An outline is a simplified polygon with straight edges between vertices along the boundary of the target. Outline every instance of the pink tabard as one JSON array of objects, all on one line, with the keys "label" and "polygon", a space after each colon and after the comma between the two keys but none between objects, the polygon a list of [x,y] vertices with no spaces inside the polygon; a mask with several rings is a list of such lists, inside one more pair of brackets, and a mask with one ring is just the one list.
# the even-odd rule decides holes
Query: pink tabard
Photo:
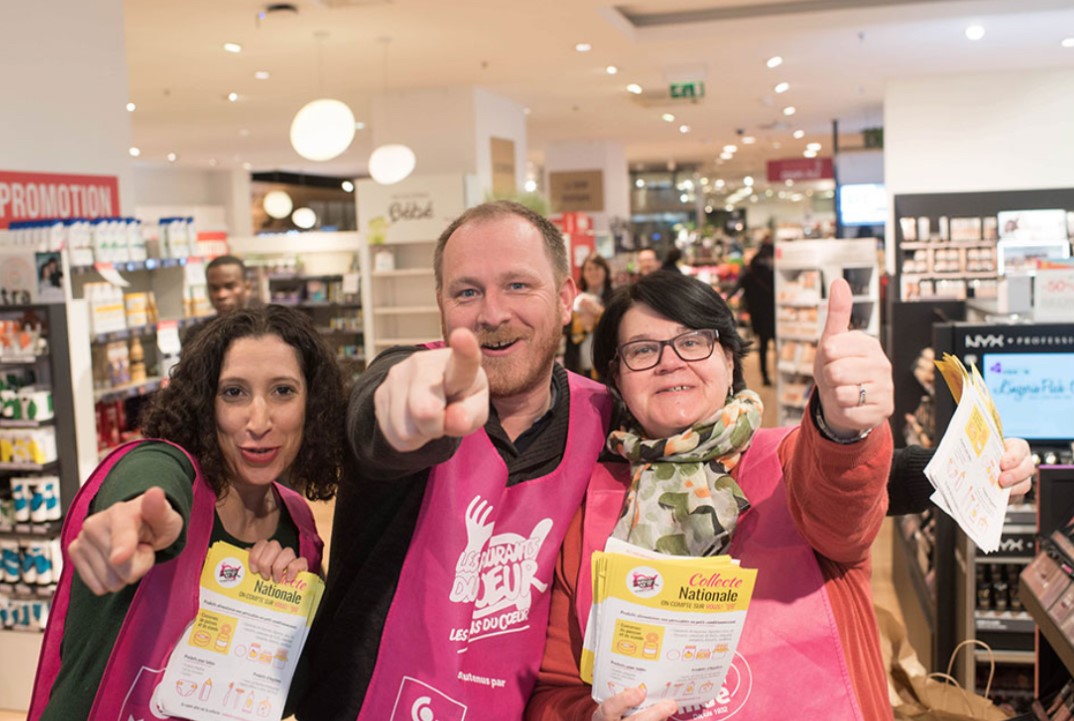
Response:
[{"label": "pink tabard", "polygon": [[[740,518],[730,552],[745,567],[758,569],[756,585],[735,659],[716,701],[702,709],[684,709],[673,718],[679,721],[719,720],[760,721],[781,718],[824,719],[828,721],[860,721],[862,717],[816,554],[798,532],[789,512],[777,448],[790,428],[758,429],[735,477],[752,506]],[[629,480],[629,465],[599,466],[587,493],[583,531],[583,553],[577,589],[576,611],[584,629],[592,599],[592,585],[589,559],[593,551],[602,549],[616,521]]]},{"label": "pink tabard", "polygon": [[507,487],[507,468],[483,430],[465,438],[451,460],[431,471],[416,526],[385,624],[375,668],[358,718],[363,721],[519,719],[533,687],[543,652],[554,567],[565,530],[579,507],[606,433],[610,401],[603,387],[570,373],[570,413],[566,447],[560,464],[552,474]]},{"label": "pink tabard", "polygon": [[[110,655],[88,721],[121,721],[163,718],[152,709],[152,695],[161,678],[172,649],[197,612],[200,574],[208,548],[215,515],[215,494],[203,478],[198,463],[187,454],[196,472],[193,501],[184,550],[174,559],[155,565],[140,581]],[[64,565],[47,626],[34,687],[28,721],[36,721],[43,712],[60,667],[60,653],[74,567],[69,561],[67,549],[79,532],[102,482],[119,460],[143,441],[139,440],[119,446],[98,466],[72,502],[63,526],[62,543]],[[319,572],[323,544],[317,535],[311,511],[301,495],[276,483],[276,489],[299,531],[300,554],[308,560],[311,571]]]}]

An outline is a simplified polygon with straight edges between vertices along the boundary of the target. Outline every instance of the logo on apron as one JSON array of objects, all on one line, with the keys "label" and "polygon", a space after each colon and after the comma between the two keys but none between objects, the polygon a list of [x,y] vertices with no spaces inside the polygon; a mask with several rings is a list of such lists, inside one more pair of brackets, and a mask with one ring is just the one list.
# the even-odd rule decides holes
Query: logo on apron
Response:
[{"label": "logo on apron", "polygon": [[425,683],[404,675],[393,711],[389,721],[464,721],[467,710],[466,706]]}]

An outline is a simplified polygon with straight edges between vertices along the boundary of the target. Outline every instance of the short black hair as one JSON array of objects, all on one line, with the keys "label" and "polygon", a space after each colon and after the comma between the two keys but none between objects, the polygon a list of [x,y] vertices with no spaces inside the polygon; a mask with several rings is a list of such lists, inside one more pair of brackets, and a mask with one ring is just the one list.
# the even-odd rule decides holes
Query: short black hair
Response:
[{"label": "short black hair", "polygon": [[732,388],[736,393],[746,388],[742,368],[742,361],[749,344],[739,336],[734,315],[722,297],[709,285],[683,273],[657,272],[643,277],[633,284],[619,288],[613,294],[594,332],[593,352],[595,368],[611,388],[616,389],[615,363],[617,356],[619,327],[626,312],[635,304],[643,304],[660,314],[691,329],[716,329],[721,347],[732,352],[733,363]]},{"label": "short black hair", "polygon": [[244,276],[246,269],[244,262],[238,257],[231,255],[223,255],[215,258],[205,268],[206,273],[215,268],[228,265],[237,265]]}]

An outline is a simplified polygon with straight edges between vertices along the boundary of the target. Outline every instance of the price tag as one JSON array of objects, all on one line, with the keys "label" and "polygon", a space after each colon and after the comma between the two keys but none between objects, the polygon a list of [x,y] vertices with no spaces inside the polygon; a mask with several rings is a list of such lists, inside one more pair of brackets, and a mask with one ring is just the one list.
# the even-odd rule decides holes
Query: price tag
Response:
[{"label": "price tag", "polygon": [[94,264],[94,268],[105,280],[114,285],[120,287],[129,287],[130,283],[121,276],[112,263],[101,263],[99,262]]},{"label": "price tag", "polygon": [[178,332],[178,321],[170,320],[172,321],[162,321],[157,324],[157,345],[160,351],[165,355],[179,355],[181,348],[181,343]]}]

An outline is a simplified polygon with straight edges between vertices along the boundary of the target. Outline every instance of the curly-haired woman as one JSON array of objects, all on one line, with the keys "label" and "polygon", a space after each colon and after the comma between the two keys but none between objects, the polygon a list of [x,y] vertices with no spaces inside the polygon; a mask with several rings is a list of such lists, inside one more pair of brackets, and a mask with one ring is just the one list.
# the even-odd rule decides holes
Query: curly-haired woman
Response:
[{"label": "curly-haired woman", "polygon": [[29,719],[155,718],[150,701],[172,648],[197,611],[200,573],[209,546],[219,539],[250,550],[250,570],[278,582],[292,580],[302,570],[319,572],[322,546],[308,505],[292,486],[314,501],[333,496],[344,462],[344,382],[333,353],[305,315],[278,305],[232,312],[210,321],[186,349],[166,388],[156,395],[141,425],[147,439],[122,446],[105,459],[71,504],[62,539],[68,560],[54,599],[34,691]]}]

